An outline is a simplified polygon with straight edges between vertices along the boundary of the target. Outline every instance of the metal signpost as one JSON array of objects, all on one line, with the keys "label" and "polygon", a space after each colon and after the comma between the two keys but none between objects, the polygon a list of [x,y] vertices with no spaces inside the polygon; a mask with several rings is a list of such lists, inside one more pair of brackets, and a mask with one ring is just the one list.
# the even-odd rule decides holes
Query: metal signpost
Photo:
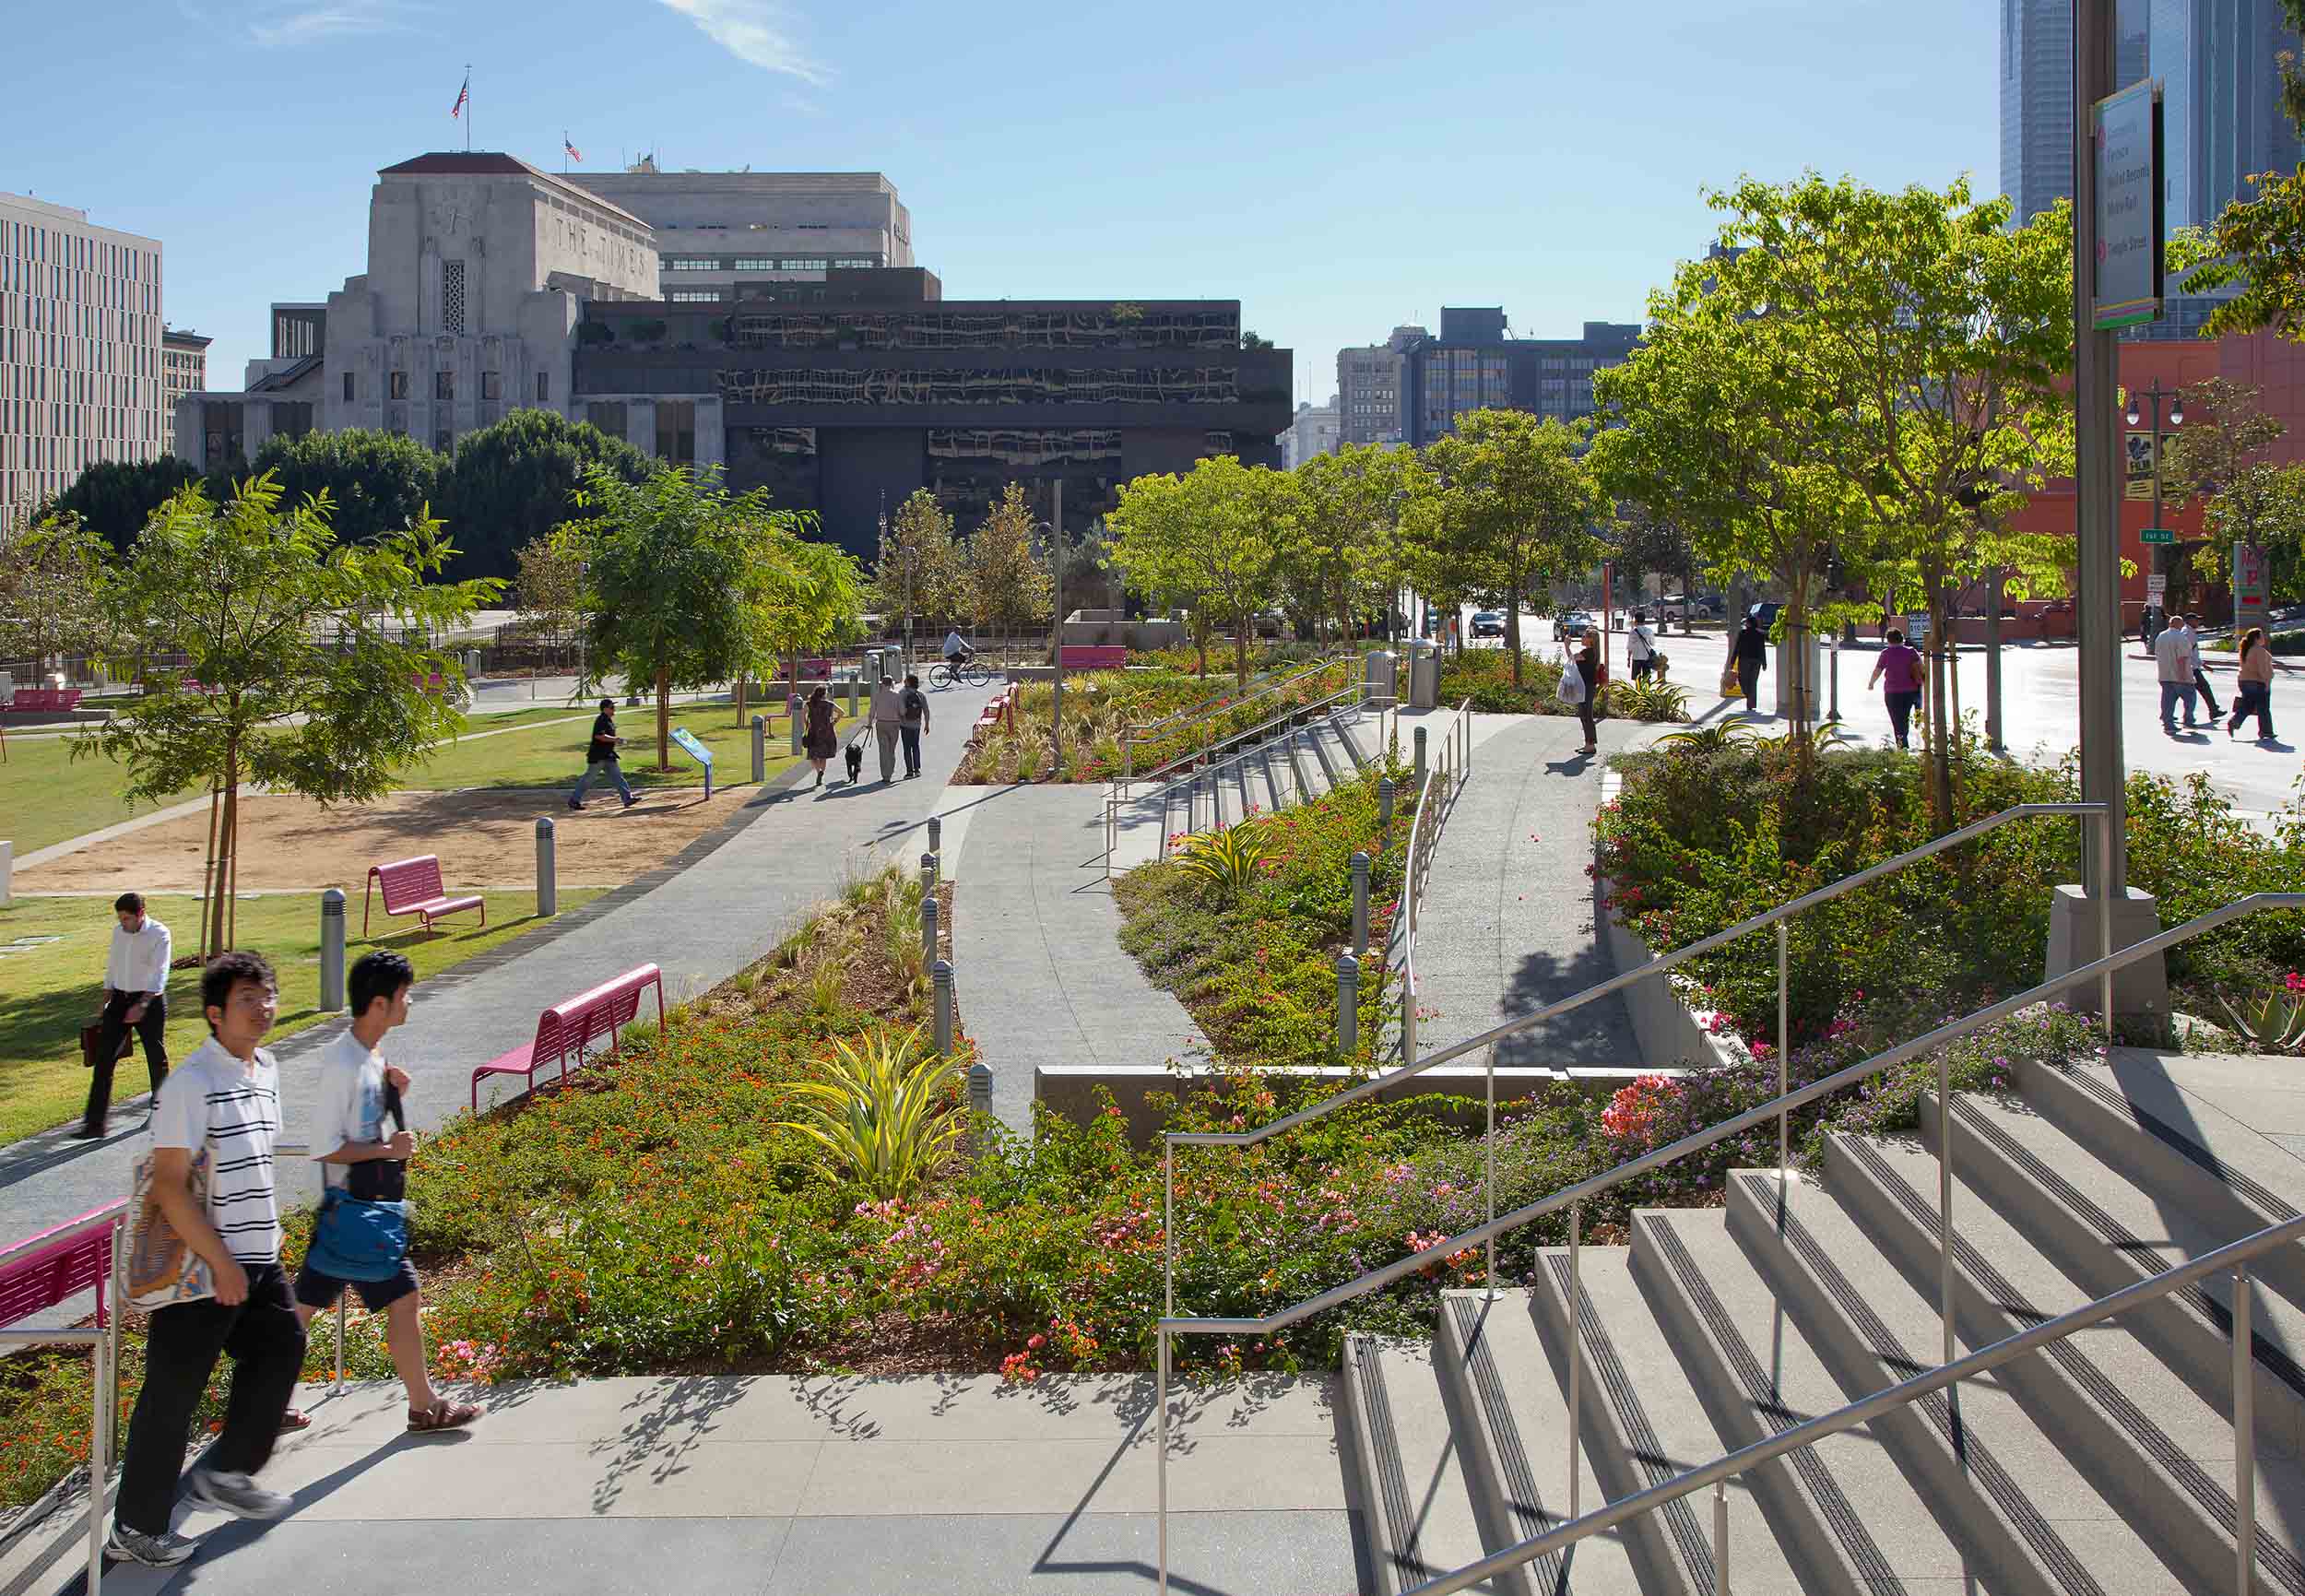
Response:
[{"label": "metal signpost", "polygon": [[704,774],[704,797],[708,801],[712,795],[714,769],[714,758],[710,751],[685,728],[673,728],[670,738],[702,766]]},{"label": "metal signpost", "polygon": [[2233,547],[2231,585],[2234,605],[2234,623],[2237,637],[2252,627],[2264,627],[2269,618],[2269,569],[2267,549],[2259,545],[2238,543]]}]

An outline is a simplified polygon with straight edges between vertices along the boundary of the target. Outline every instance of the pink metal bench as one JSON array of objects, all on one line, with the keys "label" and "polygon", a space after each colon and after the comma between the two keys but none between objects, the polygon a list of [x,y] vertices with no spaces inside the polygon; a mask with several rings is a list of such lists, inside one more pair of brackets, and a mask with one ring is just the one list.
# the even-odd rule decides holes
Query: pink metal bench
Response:
[{"label": "pink metal bench", "polygon": [[580,1064],[588,1045],[605,1038],[612,1057],[617,1051],[619,1030],[636,1018],[643,992],[655,988],[660,1029],[666,1018],[659,966],[649,963],[541,1012],[532,1040],[474,1070],[471,1079],[471,1103],[477,1116],[479,1084],[489,1076],[523,1075],[532,1092],[536,1075],[548,1065],[559,1063],[561,1080],[566,1077],[572,1057]]},{"label": "pink metal bench", "polygon": [[363,896],[363,936],[369,931],[372,891],[381,886],[387,916],[415,914],[429,933],[437,918],[478,907],[483,928],[487,924],[484,898],[479,894],[452,897],[445,894],[440,864],[436,856],[422,856],[372,867]]},{"label": "pink metal bench", "polygon": [[109,1211],[100,1209],[35,1235],[11,1249],[8,1260],[0,1264],[0,1325],[9,1324],[54,1306],[92,1287],[96,1293],[96,1322],[100,1328],[109,1324],[110,1311],[106,1290],[111,1270],[114,1230],[120,1221],[115,1212],[108,1223],[98,1223]]},{"label": "pink metal bench", "polygon": [[1059,650],[1061,662],[1066,669],[1118,669],[1126,667],[1128,648],[1118,645],[1067,645]]},{"label": "pink metal bench", "polygon": [[18,712],[68,712],[76,709],[82,696],[82,689],[16,688],[13,692],[10,708]]}]

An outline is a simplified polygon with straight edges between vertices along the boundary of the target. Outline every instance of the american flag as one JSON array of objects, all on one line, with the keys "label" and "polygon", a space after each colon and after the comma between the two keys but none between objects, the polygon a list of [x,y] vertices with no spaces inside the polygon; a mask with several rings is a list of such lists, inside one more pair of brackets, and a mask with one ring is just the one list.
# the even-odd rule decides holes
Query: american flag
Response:
[{"label": "american flag", "polygon": [[563,140],[564,149],[570,160],[581,163],[583,158],[564,131]]},{"label": "american flag", "polygon": [[461,86],[451,113],[453,119],[458,117],[467,102],[468,97],[468,73]]}]

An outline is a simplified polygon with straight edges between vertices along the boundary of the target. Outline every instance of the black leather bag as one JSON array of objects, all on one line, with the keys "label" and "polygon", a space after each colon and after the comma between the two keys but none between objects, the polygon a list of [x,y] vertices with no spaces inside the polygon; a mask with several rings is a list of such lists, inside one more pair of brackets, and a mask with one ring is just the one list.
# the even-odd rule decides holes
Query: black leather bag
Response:
[{"label": "black leather bag", "polygon": [[[405,1200],[406,1162],[395,1159],[371,1159],[349,1164],[347,1169],[346,1189],[349,1196],[363,1202],[398,1202]],[[386,1083],[384,1109],[397,1129],[406,1130],[405,1117],[397,1088]]]},{"label": "black leather bag", "polygon": [[[83,1025],[80,1030],[80,1047],[84,1068],[93,1068],[97,1061],[104,1026],[100,1021]],[[129,1055],[135,1037],[133,1027],[124,1027],[120,1036],[118,1047],[111,1062],[116,1064]]]}]

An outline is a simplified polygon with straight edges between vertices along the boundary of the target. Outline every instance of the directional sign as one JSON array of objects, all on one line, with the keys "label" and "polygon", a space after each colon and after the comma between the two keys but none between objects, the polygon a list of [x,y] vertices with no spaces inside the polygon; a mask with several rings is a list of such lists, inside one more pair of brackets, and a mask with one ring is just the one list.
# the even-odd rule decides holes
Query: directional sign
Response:
[{"label": "directional sign", "polygon": [[2160,544],[2173,544],[2176,537],[2172,528],[2148,526],[2141,530],[2140,540],[2146,545]]},{"label": "directional sign", "polygon": [[2096,161],[2096,255],[2090,324],[2099,331],[2157,319],[2162,310],[2163,247],[2163,199],[2159,173],[2162,157],[2162,104],[2157,82],[2147,78],[2090,107]]},{"label": "directional sign", "polygon": [[674,728],[671,733],[671,739],[700,763],[709,771],[715,763],[711,752],[685,728]]}]

